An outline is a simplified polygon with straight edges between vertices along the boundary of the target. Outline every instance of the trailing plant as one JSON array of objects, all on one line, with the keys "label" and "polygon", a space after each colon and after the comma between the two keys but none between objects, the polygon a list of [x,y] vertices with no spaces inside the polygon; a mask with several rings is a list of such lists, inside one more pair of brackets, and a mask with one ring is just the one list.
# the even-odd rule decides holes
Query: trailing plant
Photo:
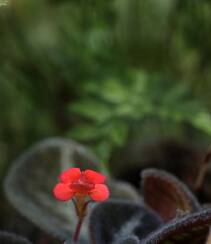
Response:
[{"label": "trailing plant", "polygon": [[[204,244],[208,238],[209,228],[211,224],[211,210],[209,204],[201,205],[197,198],[189,188],[177,178],[168,172],[157,169],[146,169],[141,172],[141,192],[140,197],[132,186],[125,184],[121,184],[108,177],[108,184],[111,194],[110,200],[97,204],[89,202],[89,198],[95,201],[105,201],[108,197],[108,188],[104,185],[105,177],[92,169],[99,167],[95,157],[81,145],[73,141],[56,138],[47,140],[38,144],[20,157],[10,170],[5,182],[5,191],[9,201],[15,206],[17,210],[44,230],[65,243],[90,243],[101,244],[106,243],[119,244],[138,243],[142,244],[163,243],[191,243]],[[210,161],[210,150],[202,162],[195,185],[197,195],[203,187],[204,178],[209,171],[208,167],[204,168]],[[56,201],[53,197],[53,187],[55,197],[59,200],[65,201],[73,199],[76,212],[67,204]],[[60,182],[55,186],[58,173],[61,169],[66,169],[60,176]],[[80,219],[75,233],[74,229],[77,223],[76,215]],[[211,199],[211,193],[207,192],[207,199]],[[79,239],[79,229],[81,229],[81,234]]]}]

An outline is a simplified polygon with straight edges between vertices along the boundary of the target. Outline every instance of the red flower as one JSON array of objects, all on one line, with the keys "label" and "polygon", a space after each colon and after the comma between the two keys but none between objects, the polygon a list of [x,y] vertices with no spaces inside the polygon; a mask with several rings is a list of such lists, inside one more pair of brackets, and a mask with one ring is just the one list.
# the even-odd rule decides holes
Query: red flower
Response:
[{"label": "red flower", "polygon": [[56,198],[61,201],[65,201],[69,200],[75,196],[78,197],[83,197],[90,196],[92,200],[97,201],[102,201],[106,200],[109,196],[109,192],[108,187],[104,184],[106,177],[101,174],[97,172],[92,170],[88,170],[82,171],[78,168],[70,168],[62,173],[60,176],[60,180],[61,182],[56,185],[53,191]]}]

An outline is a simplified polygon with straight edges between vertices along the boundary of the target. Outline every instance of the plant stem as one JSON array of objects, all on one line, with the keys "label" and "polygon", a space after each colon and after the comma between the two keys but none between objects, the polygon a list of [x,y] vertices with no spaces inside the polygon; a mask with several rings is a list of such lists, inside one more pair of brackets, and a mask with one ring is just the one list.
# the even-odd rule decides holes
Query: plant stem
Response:
[{"label": "plant stem", "polygon": [[200,170],[199,171],[196,181],[195,186],[195,190],[198,191],[201,189],[207,170],[208,166],[206,163],[206,165],[202,165]]},{"label": "plant stem", "polygon": [[85,203],[84,198],[77,197],[79,198],[73,199],[73,201],[75,208],[78,219],[78,222],[74,233],[72,238],[72,242],[73,244],[77,244],[80,233],[81,227],[84,219],[86,215],[86,213],[87,205],[92,201],[90,200],[86,202]]},{"label": "plant stem", "polygon": [[209,149],[201,163],[201,168],[199,170],[198,177],[197,175],[195,186],[195,190],[199,192],[202,187],[206,174],[208,170],[208,167],[211,162],[211,149]]},{"label": "plant stem", "polygon": [[74,232],[72,240],[74,244],[76,244],[77,243],[81,228],[83,221],[83,217],[81,218],[79,218],[76,228],[75,233]]}]

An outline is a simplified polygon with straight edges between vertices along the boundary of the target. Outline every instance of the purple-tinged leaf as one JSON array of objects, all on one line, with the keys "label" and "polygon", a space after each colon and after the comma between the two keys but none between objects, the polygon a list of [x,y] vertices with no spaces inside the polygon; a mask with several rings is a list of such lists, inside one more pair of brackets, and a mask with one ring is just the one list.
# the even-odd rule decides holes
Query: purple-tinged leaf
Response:
[{"label": "purple-tinged leaf", "polygon": [[144,198],[145,203],[161,216],[164,221],[168,221],[180,215],[187,213],[196,211],[200,209],[200,205],[195,197],[185,185],[174,176],[164,171],[156,169],[147,169],[142,171],[142,186]]},{"label": "purple-tinged leaf", "polygon": [[141,244],[175,244],[180,243],[187,244],[191,243],[192,244],[203,244],[207,241],[206,240],[209,229],[210,224],[211,226],[211,209],[207,210],[204,210],[197,213],[189,214],[181,218],[173,220],[173,221],[165,225],[156,231],[152,233],[145,239],[141,241]]}]

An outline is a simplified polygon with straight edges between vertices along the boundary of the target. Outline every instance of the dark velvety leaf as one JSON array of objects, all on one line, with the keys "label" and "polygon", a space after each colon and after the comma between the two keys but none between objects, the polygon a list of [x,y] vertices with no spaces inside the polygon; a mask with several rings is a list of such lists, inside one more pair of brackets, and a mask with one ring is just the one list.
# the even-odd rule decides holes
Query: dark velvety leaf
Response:
[{"label": "dark velvety leaf", "polygon": [[[5,189],[6,195],[11,203],[15,206],[18,211],[32,221],[38,226],[62,239],[70,238],[72,232],[75,227],[77,221],[73,207],[71,202],[58,202],[53,196],[52,192],[53,188],[58,181],[58,176],[64,169],[75,166],[82,168],[96,168],[97,159],[82,146],[73,141],[63,139],[56,138],[43,141],[30,149],[20,157],[17,161],[13,163],[5,182]],[[81,162],[82,164],[77,164],[74,162]],[[82,231],[82,237],[86,234]]]},{"label": "dark velvety leaf", "polygon": [[24,238],[13,233],[8,232],[0,231],[0,243],[3,244],[32,244],[31,242]]},{"label": "dark velvety leaf", "polygon": [[113,197],[127,200],[132,200],[134,202],[139,202],[141,201],[141,197],[137,190],[130,184],[126,182],[112,179],[109,179],[108,181],[108,185],[111,192],[111,196],[115,196]]},{"label": "dark velvety leaf", "polygon": [[[27,151],[17,160],[13,163],[5,182],[5,189],[6,195],[10,202],[15,206],[18,211],[32,221],[38,226],[46,231],[51,233],[62,240],[69,239],[76,226],[77,220],[72,202],[61,202],[56,200],[53,196],[52,192],[53,188],[58,181],[58,177],[61,172],[67,168],[72,167],[79,167],[82,169],[92,168],[90,169],[98,169],[99,163],[95,156],[90,153],[85,147],[71,140],[57,138],[53,138],[42,141]],[[131,186],[125,187],[126,184],[110,181],[107,182],[111,185],[111,196],[114,196],[113,191],[120,197],[126,197],[131,199],[138,196]],[[81,234],[82,239],[87,237],[87,225],[85,219]],[[117,187],[120,193],[119,196],[116,192]],[[121,188],[123,193],[121,193]]]},{"label": "dark velvety leaf", "polygon": [[[80,240],[76,243],[79,244],[89,244],[91,243],[87,240]],[[62,244],[76,244],[71,240],[67,240]]]},{"label": "dark velvety leaf", "polygon": [[140,242],[139,238],[136,236],[132,236],[124,238],[123,238],[115,243],[116,244],[139,244]]},{"label": "dark velvety leaf", "polygon": [[160,218],[156,214],[150,210],[144,207],[137,204],[123,201],[117,201],[113,200],[107,202],[98,204],[93,210],[90,217],[90,228],[91,238],[95,244],[108,244],[117,243],[124,238],[134,235],[141,239],[143,238],[151,232],[159,227],[162,222]]},{"label": "dark velvety leaf", "polygon": [[174,176],[164,171],[155,169],[147,169],[142,171],[142,186],[145,203],[158,213],[159,213],[163,220],[168,221],[183,213],[192,212],[196,211],[200,209],[200,205],[195,197],[185,185]]},{"label": "dark velvety leaf", "polygon": [[174,244],[178,243],[189,244],[189,243],[194,244],[204,244],[206,241],[207,236],[209,229],[210,224],[211,226],[211,209],[207,210],[204,210],[197,213],[192,214],[188,214],[182,218],[176,219],[168,224],[165,225],[156,231],[149,235],[146,239],[141,242],[143,244]]}]

